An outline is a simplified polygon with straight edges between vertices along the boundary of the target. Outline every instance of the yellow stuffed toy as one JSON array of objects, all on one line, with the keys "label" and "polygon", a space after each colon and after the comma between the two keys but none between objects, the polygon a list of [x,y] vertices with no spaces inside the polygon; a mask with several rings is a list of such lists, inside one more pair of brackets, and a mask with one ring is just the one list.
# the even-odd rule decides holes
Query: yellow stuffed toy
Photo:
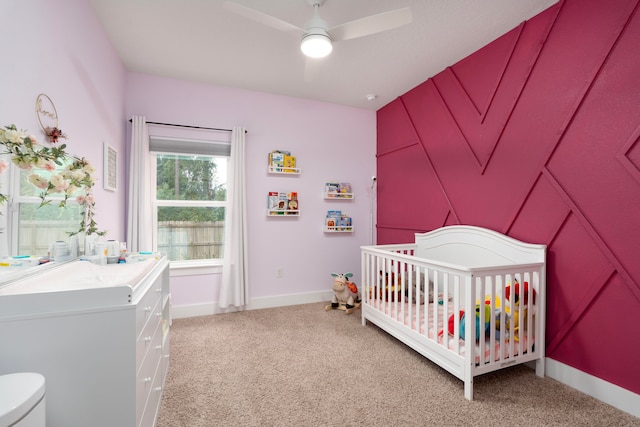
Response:
[{"label": "yellow stuffed toy", "polygon": [[[505,304],[505,312],[509,317],[513,319],[514,325],[514,339],[517,343],[519,340],[518,332],[520,327],[519,316],[520,318],[520,307],[519,305],[521,300],[523,301],[525,306],[522,310],[522,314],[524,318],[522,325],[525,332],[527,330],[528,322],[528,302],[530,293],[529,292],[529,283],[525,281],[521,287],[519,283],[516,279],[514,282],[515,289],[513,293],[513,305],[514,307],[513,314],[511,314],[511,304]],[[505,299],[510,301],[511,295],[511,287],[509,282],[505,289]],[[532,302],[535,306],[537,293],[532,286],[531,290]],[[521,299],[520,291],[522,287],[523,295]]]}]

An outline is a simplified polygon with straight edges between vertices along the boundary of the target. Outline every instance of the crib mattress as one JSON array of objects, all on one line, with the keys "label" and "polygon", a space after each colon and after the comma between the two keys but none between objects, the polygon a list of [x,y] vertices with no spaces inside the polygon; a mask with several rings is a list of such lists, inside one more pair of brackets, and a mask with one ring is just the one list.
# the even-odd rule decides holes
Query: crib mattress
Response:
[{"label": "crib mattress", "polygon": [[[381,312],[392,319],[417,332],[442,346],[445,346],[451,351],[463,357],[465,356],[465,340],[461,338],[456,340],[454,336],[447,332],[448,317],[455,312],[453,302],[449,301],[446,305],[446,316],[445,313],[445,305],[437,302],[420,305],[399,302],[395,303],[372,299],[366,302],[369,306]],[[492,345],[489,334],[475,341],[475,363],[479,364],[484,362],[504,360],[519,354],[526,354],[533,344],[535,340],[523,334],[512,341],[505,336],[502,340],[495,338]],[[434,322],[434,305],[438,305],[437,310],[437,322]],[[425,308],[428,314],[428,322],[424,322]],[[416,315],[416,306],[419,311]]]}]

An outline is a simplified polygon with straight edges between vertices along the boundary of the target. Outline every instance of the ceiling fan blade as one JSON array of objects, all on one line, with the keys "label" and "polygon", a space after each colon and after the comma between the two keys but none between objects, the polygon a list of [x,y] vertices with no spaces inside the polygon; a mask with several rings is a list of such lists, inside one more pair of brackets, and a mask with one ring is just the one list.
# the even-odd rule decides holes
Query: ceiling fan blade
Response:
[{"label": "ceiling fan blade", "polygon": [[226,1],[222,4],[224,8],[234,13],[262,24],[276,29],[282,31],[299,31],[304,32],[303,29],[287,22],[266,14],[231,1]]},{"label": "ceiling fan blade", "polygon": [[402,8],[362,18],[340,25],[328,30],[328,32],[333,41],[347,40],[365,36],[392,29],[408,24],[412,22],[412,14],[410,8]]}]

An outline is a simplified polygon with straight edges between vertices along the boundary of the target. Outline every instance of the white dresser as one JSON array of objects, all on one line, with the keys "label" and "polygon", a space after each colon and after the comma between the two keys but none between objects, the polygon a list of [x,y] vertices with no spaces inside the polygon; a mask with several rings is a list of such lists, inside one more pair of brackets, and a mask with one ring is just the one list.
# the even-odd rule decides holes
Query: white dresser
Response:
[{"label": "white dresser", "polygon": [[0,374],[19,372],[39,372],[46,379],[47,427],[115,427],[154,426],[157,419],[162,391],[169,364],[169,348],[170,304],[168,260],[164,256],[138,263],[100,266],[84,261],[73,261],[57,266],[50,266],[30,276],[0,287]]}]

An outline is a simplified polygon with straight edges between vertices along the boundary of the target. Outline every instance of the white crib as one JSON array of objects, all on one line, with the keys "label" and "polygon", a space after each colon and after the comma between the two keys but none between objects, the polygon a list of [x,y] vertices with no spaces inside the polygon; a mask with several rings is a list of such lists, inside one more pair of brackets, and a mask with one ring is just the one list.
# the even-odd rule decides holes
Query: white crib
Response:
[{"label": "white crib", "polygon": [[362,247],[362,325],[368,320],[463,381],[465,398],[473,401],[473,379],[477,376],[517,364],[535,361],[537,376],[544,376],[545,345],[546,245],[525,243],[491,230],[473,226],[448,226],[423,234],[416,234],[414,243]]}]

